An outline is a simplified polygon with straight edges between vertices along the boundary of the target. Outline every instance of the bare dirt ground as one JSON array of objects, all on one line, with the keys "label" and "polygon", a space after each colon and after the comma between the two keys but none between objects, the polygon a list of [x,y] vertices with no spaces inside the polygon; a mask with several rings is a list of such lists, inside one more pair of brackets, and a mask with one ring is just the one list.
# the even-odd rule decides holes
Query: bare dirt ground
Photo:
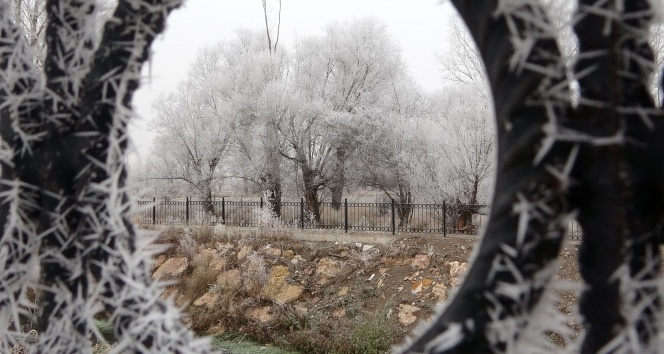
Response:
[{"label": "bare dirt ground", "polygon": [[[180,281],[167,292],[178,304],[185,306],[191,326],[200,333],[219,335],[226,333],[242,333],[262,341],[308,353],[337,353],[384,352],[391,346],[402,342],[418,323],[432,319],[437,307],[460,284],[478,236],[460,235],[410,235],[372,234],[343,241],[309,241],[295,238],[287,232],[246,232],[240,236],[230,229],[221,234],[204,230],[192,231],[186,237],[181,229],[162,230],[161,240],[175,246],[156,260],[156,272],[171,259],[187,258],[185,270],[169,276]],[[577,258],[578,243],[570,242],[561,250],[558,279],[578,281]],[[558,309],[565,313],[574,309],[576,300],[573,292],[559,292]],[[374,348],[365,348],[359,338],[376,337]],[[360,242],[356,240],[386,241],[382,243]],[[563,343],[564,339],[553,336],[551,340]]]}]

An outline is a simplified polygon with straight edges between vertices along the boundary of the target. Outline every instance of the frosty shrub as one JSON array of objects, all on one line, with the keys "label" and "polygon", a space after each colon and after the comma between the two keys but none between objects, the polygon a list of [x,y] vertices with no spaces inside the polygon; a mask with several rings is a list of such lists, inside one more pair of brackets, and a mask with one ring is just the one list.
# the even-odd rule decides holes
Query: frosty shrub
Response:
[{"label": "frosty shrub", "polygon": [[269,205],[261,208],[256,208],[252,210],[252,212],[257,223],[257,226],[261,228],[280,228],[285,227],[285,225],[272,209]]},{"label": "frosty shrub", "polygon": [[188,227],[186,227],[183,235],[178,241],[179,253],[184,255],[188,258],[192,260],[198,251],[198,242],[192,236],[192,230]]}]

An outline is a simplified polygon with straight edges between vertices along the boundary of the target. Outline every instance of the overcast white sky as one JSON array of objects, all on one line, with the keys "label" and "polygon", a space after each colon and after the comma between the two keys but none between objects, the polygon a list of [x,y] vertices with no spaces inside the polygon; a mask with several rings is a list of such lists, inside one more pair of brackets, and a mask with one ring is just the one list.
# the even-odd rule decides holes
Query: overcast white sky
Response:
[{"label": "overcast white sky", "polygon": [[[435,53],[445,51],[446,23],[452,8],[448,2],[439,0],[282,0],[282,20],[280,43],[290,46],[296,38],[319,34],[324,26],[335,21],[342,21],[369,16],[377,18],[387,24],[388,30],[400,45],[412,75],[425,90],[434,90],[442,86],[440,71],[435,59]],[[169,16],[166,31],[154,44],[152,62],[143,71],[144,83],[134,97],[134,107],[139,117],[132,129],[133,140],[139,155],[143,157],[148,156],[152,135],[147,129],[147,123],[152,117],[151,107],[154,100],[162,93],[172,91],[185,77],[190,65],[202,47],[233,38],[237,29],[265,30],[261,0],[186,0],[184,6]],[[268,4],[277,4],[278,0],[268,0]]]}]

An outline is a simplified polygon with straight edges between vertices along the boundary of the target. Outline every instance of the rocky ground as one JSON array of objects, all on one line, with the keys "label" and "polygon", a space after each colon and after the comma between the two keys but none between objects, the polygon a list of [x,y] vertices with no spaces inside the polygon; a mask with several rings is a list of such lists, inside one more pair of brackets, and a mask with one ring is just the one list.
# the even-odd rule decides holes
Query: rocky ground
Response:
[{"label": "rocky ground", "polygon": [[[418,322],[430,320],[439,303],[445,300],[461,280],[468,265],[468,259],[476,242],[476,236],[453,235],[448,237],[419,235],[395,237],[385,244],[297,241],[283,233],[237,237],[230,234],[220,235],[211,230],[196,230],[171,229],[161,232],[160,241],[173,245],[168,251],[155,259],[154,278],[175,282],[164,294],[186,309],[188,323],[197,331],[206,334],[243,333],[262,341],[309,353],[337,353],[384,352],[392,345],[400,343]],[[562,251],[558,279],[577,280],[576,258],[577,246],[569,243]],[[558,309],[568,313],[574,308],[575,298],[573,292],[558,292]],[[562,338],[551,337],[555,341],[565,342]]]}]

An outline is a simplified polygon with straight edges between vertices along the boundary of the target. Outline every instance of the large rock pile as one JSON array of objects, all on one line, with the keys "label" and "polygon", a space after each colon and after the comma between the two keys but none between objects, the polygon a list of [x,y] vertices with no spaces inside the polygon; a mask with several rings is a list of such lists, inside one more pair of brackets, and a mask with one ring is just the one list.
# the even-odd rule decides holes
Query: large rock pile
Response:
[{"label": "large rock pile", "polygon": [[[392,318],[406,328],[419,320],[426,320],[430,318],[437,303],[447,298],[449,290],[457,286],[469,264],[462,261],[450,261],[427,253],[405,254],[389,254],[380,246],[357,244],[308,244],[280,242],[278,246],[258,243],[251,244],[240,242],[218,242],[203,249],[191,259],[176,257],[168,259],[159,258],[155,261],[158,265],[152,277],[166,280],[185,279],[198,268],[208,274],[214,280],[212,284],[198,284],[207,288],[204,294],[193,299],[182,298],[187,289],[178,288],[185,282],[172,286],[165,295],[175,298],[176,304],[202,309],[212,312],[222,306],[221,300],[231,297],[249,320],[263,324],[270,324],[286,308],[292,309],[294,315],[319,319],[327,317],[338,320],[356,316],[360,313],[373,313],[388,307],[387,315],[396,314]],[[209,332],[221,332],[228,329],[223,326],[213,326]]]}]

